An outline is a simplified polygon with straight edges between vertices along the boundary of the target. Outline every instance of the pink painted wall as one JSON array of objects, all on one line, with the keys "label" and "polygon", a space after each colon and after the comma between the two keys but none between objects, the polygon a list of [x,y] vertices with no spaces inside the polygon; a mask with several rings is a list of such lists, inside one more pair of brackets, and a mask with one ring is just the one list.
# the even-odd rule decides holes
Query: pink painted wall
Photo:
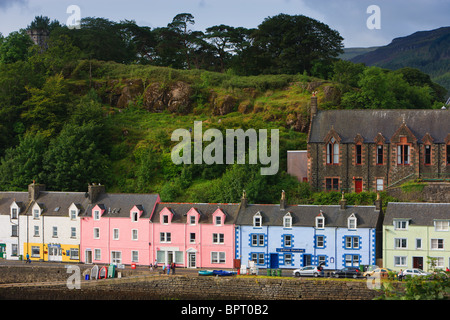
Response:
[{"label": "pink painted wall", "polygon": [[[159,217],[155,216],[151,225],[152,245],[152,262],[157,256],[158,251],[165,252],[164,256],[160,255],[158,260],[158,264],[167,263],[169,257],[167,252],[172,252],[180,258],[182,254],[182,263],[178,262],[177,265],[181,267],[189,267],[189,261],[188,252],[195,252],[196,256],[196,267],[201,268],[220,269],[233,267],[234,237],[234,224],[228,224],[224,223],[225,216],[219,208],[213,213],[212,221],[202,222],[198,222],[199,214],[193,206],[187,213],[185,221],[181,222],[172,222],[172,212],[166,207],[159,212]],[[225,262],[214,263],[211,256],[212,252],[220,252],[224,254]],[[221,239],[221,243],[214,243],[213,238],[213,234],[219,235],[215,239]],[[221,224],[216,224],[215,216],[220,216],[222,220]],[[195,242],[191,241],[190,233],[195,233]],[[166,224],[162,218],[165,214],[169,218]],[[166,238],[170,232],[170,243]],[[167,235],[161,239],[161,233]],[[191,216],[195,218],[195,221],[191,221]]]},{"label": "pink painted wall", "polygon": [[[128,264],[135,263],[138,265],[150,265],[149,234],[149,217],[140,219],[142,212],[135,206],[128,212],[130,216],[124,217],[104,217],[105,212],[97,205],[90,211],[92,215],[81,219],[81,245],[80,243],[81,262],[86,263],[86,249],[92,250],[92,263],[107,264],[112,263],[111,256],[111,251],[117,251],[121,252],[121,264]],[[133,263],[132,259],[132,251],[138,251],[138,261]],[[95,249],[101,249],[101,257],[97,261],[95,258]],[[100,211],[101,215],[99,220],[95,220],[93,216],[96,210]],[[138,212],[139,217],[136,222],[132,220],[132,212]],[[100,235],[98,239],[94,237],[94,229],[99,227]],[[132,240],[132,230],[137,230],[137,240]],[[119,229],[118,239],[114,239],[114,229]]]}]

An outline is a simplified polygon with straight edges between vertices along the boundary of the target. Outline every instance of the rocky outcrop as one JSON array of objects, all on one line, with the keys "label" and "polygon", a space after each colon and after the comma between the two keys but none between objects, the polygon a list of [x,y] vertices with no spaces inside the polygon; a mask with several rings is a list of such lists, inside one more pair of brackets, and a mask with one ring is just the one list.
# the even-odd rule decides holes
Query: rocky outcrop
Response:
[{"label": "rocky outcrop", "polygon": [[235,111],[233,110],[237,107],[238,101],[236,98],[230,95],[219,96],[217,93],[213,92],[211,95],[210,102],[212,107],[213,113],[213,115],[225,115],[229,113]]},{"label": "rocky outcrop", "polygon": [[179,81],[178,81],[168,85],[162,84],[158,82],[150,84],[143,93],[143,107],[147,110],[153,112],[162,112],[166,110],[172,113],[180,113],[185,114],[191,112],[192,106],[191,98],[193,91],[189,84]]}]

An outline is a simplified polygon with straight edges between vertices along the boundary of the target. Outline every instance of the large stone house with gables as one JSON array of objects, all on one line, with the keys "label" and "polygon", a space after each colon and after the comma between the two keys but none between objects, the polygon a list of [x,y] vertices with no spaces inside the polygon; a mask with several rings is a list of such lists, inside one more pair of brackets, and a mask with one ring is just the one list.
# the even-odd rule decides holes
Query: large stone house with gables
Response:
[{"label": "large stone house with gables", "polygon": [[371,109],[363,110],[317,110],[317,96],[312,96],[311,101],[311,121],[308,139],[308,180],[314,189],[326,191],[335,190],[349,192],[374,191],[381,191],[390,186],[397,185],[410,178],[431,178],[435,179],[450,178],[450,110],[443,109],[435,110],[402,109],[376,110]]}]

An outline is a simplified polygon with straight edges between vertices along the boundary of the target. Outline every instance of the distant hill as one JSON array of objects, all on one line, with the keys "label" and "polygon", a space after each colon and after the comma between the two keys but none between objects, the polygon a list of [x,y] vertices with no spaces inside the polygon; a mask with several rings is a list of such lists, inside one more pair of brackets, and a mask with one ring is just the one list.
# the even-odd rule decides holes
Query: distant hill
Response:
[{"label": "distant hill", "polygon": [[344,52],[338,57],[341,59],[346,60],[350,60],[356,57],[375,50],[379,48],[380,47],[366,47],[368,48],[360,47],[353,47],[349,48],[344,48]]},{"label": "distant hill", "polygon": [[354,56],[350,53],[358,52],[353,48],[349,48],[347,54],[341,58],[357,63],[364,63],[368,66],[376,66],[393,70],[408,67],[416,68],[430,75],[432,80],[450,90],[450,27],[443,27],[438,29],[427,31],[420,31],[405,37],[396,38],[388,45],[376,48],[375,50],[369,50],[365,52],[359,48],[364,53]]}]

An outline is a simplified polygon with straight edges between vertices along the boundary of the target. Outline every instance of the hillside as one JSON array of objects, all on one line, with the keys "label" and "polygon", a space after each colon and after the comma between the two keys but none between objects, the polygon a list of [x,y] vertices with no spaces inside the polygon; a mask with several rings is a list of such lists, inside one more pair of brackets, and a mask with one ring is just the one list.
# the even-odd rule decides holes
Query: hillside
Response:
[{"label": "hillside", "polygon": [[443,27],[438,29],[427,31],[420,31],[411,35],[394,39],[389,45],[377,48],[377,49],[357,56],[349,59],[351,61],[357,63],[364,63],[369,66],[376,66],[393,70],[408,67],[416,68],[429,75],[433,81],[443,86],[448,90],[450,89],[450,27]]},{"label": "hillside", "polygon": [[[127,22],[115,23],[99,18],[84,19],[84,28],[72,30],[57,26],[52,29],[47,49],[34,45],[26,32],[13,33],[0,42],[0,190],[25,190],[30,182],[35,180],[46,185],[48,190],[67,191],[86,191],[87,183],[102,183],[111,192],[144,193],[159,193],[164,201],[203,202],[239,202],[243,189],[253,203],[277,203],[282,189],[292,203],[316,203],[315,194],[306,183],[300,183],[286,173],[287,150],[305,150],[309,121],[310,95],[317,94],[320,109],[441,108],[443,92],[430,81],[429,76],[415,69],[388,72],[377,67],[370,67],[334,58],[340,50],[342,38],[335,32],[315,21],[303,17],[280,15],[261,23],[259,32],[241,29],[222,30],[208,35],[195,34],[204,41],[204,47],[194,51],[183,45],[184,30],[171,23],[168,27],[151,30]],[[225,155],[215,154],[220,163],[175,165],[171,153],[180,140],[172,139],[172,133],[179,128],[190,136],[193,145],[194,121],[201,121],[203,132],[214,127],[225,137],[227,129],[260,130],[279,129],[279,141],[275,140],[274,148],[278,147],[278,174],[261,175],[262,161],[252,164],[224,163]],[[279,44],[265,52],[266,45],[287,35],[269,32],[280,31],[276,22],[282,19],[287,29],[291,26],[316,25],[323,27],[323,40],[333,39],[331,47],[312,58],[309,53],[297,50],[297,32],[289,33],[288,42],[282,41],[290,55],[278,55]],[[225,33],[232,37],[234,54],[221,52],[211,37],[217,38]],[[337,202],[340,194],[319,194],[319,203]],[[189,13],[175,16],[174,21],[186,26],[191,20]],[[212,149],[208,140],[203,143],[203,150]],[[373,201],[360,198],[357,203]]]}]

